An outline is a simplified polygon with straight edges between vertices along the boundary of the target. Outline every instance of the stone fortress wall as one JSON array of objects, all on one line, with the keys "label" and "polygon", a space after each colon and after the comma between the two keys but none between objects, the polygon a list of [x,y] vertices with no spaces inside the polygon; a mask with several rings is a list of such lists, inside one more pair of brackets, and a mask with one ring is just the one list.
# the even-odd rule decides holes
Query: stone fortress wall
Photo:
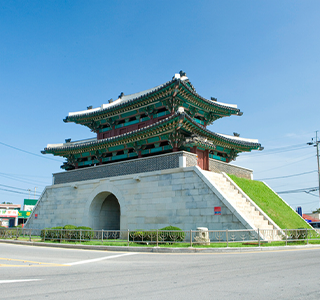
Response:
[{"label": "stone fortress wall", "polygon": [[[197,157],[195,154],[183,151],[170,153],[144,158],[135,159],[127,161],[117,162],[104,165],[100,165],[93,167],[73,170],[66,172],[62,172],[53,174],[53,184],[57,184],[103,178],[143,173],[161,170],[172,169],[182,167],[189,167],[197,165]],[[212,171],[219,171],[245,178],[252,179],[253,171],[248,169],[232,165],[212,159],[209,159],[209,169]]]},{"label": "stone fortress wall", "polygon": [[[131,230],[142,229],[146,230],[157,229],[170,225],[177,226],[185,230],[195,229],[199,227],[206,227],[212,230],[237,229],[250,228],[236,211],[232,211],[226,206],[223,198],[217,189],[207,180],[197,165],[197,155],[181,151],[172,153],[129,161],[57,173],[53,175],[53,185],[46,187],[25,227],[39,229],[70,224],[78,226],[88,226],[94,229]],[[248,178],[252,178],[252,171],[242,168],[211,160],[210,165],[216,172],[218,168],[229,173]],[[216,215],[214,211],[215,207],[221,208],[221,215]],[[107,222],[112,214],[113,223]]]}]

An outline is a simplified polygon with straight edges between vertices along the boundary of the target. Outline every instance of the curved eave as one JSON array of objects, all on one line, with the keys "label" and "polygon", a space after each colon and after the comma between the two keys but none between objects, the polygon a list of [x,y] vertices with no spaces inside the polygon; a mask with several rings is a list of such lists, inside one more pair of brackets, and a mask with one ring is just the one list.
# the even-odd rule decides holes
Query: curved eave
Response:
[{"label": "curved eave", "polygon": [[[70,116],[68,116],[62,121],[67,122],[74,122],[80,124],[86,123],[95,118],[100,118],[109,114],[114,115],[118,114],[119,112],[129,108],[133,109],[140,104],[155,97],[158,98],[158,93],[165,93],[161,96],[170,96],[165,94],[168,90],[172,89],[169,94],[172,93],[178,82],[180,91],[184,94],[188,94],[188,98],[196,102],[199,106],[216,113],[223,112],[223,115],[242,115],[242,112],[238,108],[222,104],[205,98],[201,96],[197,93],[189,86],[185,80],[175,78],[153,89],[150,89],[150,92],[142,94],[138,97],[136,97],[129,99],[124,102],[119,102],[119,104],[108,107],[90,112],[90,110],[86,113],[77,114]],[[181,90],[180,83],[185,90]]]},{"label": "curved eave", "polygon": [[100,117],[104,115],[111,114],[125,109],[131,106],[137,105],[160,92],[165,92],[165,90],[170,88],[170,85],[173,85],[172,88],[174,87],[174,82],[178,81],[177,80],[177,79],[173,79],[173,80],[167,82],[162,85],[158,86],[158,88],[152,89],[152,91],[148,93],[143,94],[138,97],[137,97],[130,99],[123,103],[119,102],[119,104],[96,111],[80,114],[71,116],[67,116],[64,120],[64,122],[71,122],[80,123],[96,117]]},{"label": "curved eave", "polygon": [[[188,129],[189,132],[193,132],[198,134],[203,137],[207,138],[217,145],[227,146],[228,148],[232,148],[229,146],[240,147],[242,151],[246,151],[257,150],[261,149],[261,144],[257,142],[251,142],[246,139],[243,139],[234,137],[234,138],[219,134],[219,133],[212,132],[204,127],[195,122],[189,115],[185,114],[184,114],[188,124],[183,127],[187,129]],[[225,144],[230,144],[228,145]]]},{"label": "curved eave", "polygon": [[174,115],[172,115],[165,119],[146,127],[127,133],[113,137],[84,143],[79,143],[75,145],[65,145],[57,147],[47,147],[41,152],[44,154],[52,154],[60,156],[66,155],[69,153],[77,153],[85,150],[88,151],[95,149],[100,149],[106,146],[135,142],[141,139],[148,137],[150,132],[155,131],[153,133],[157,135],[172,131],[175,129],[181,129],[191,133],[195,133],[212,141],[216,145],[222,146],[228,148],[235,148],[239,152],[255,150],[261,148],[260,143],[255,143],[244,141],[240,139],[234,139],[226,137],[210,131],[197,123],[189,116],[185,113],[176,112]]},{"label": "curved eave", "polygon": [[211,100],[209,100],[201,96],[195,91],[184,81],[180,81],[180,82],[185,89],[193,96],[195,101],[202,102],[202,105],[206,105],[205,106],[209,111],[211,106],[212,109],[213,107],[218,111],[224,111],[228,112],[228,115],[242,115],[242,112],[238,108],[227,105],[222,104]]}]

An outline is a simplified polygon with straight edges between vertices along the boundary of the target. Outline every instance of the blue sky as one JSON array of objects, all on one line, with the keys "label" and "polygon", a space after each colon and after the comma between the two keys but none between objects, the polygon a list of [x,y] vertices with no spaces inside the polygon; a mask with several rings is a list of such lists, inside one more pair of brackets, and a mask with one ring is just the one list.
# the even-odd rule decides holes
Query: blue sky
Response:
[{"label": "blue sky", "polygon": [[[49,143],[61,143],[67,138],[74,140],[92,137],[90,130],[83,126],[62,122],[63,118],[70,112],[84,109],[88,106],[98,107],[111,98],[116,99],[121,92],[128,94],[148,89],[170,80],[174,73],[184,70],[199,94],[207,98],[216,97],[222,102],[236,104],[245,113],[240,117],[234,116],[216,121],[209,129],[213,131],[228,134],[239,132],[242,137],[257,138],[266,150],[240,155],[234,164],[253,169],[255,179],[273,178],[305,173],[309,174],[265,181],[276,191],[284,191],[314,187],[318,186],[316,152],[314,147],[306,145],[320,128],[319,120],[320,70],[319,54],[320,50],[320,1],[310,1],[125,1],[8,1],[0,0],[0,94],[1,104],[0,151],[2,161],[0,171],[0,202],[6,201],[20,203],[29,196],[27,189],[31,190],[30,196],[41,193],[45,186],[51,184],[52,173],[59,172],[63,159],[49,155],[44,156],[39,152]],[[318,192],[310,195],[306,193],[284,194],[283,198],[294,208],[302,205],[304,213],[319,208]]]}]

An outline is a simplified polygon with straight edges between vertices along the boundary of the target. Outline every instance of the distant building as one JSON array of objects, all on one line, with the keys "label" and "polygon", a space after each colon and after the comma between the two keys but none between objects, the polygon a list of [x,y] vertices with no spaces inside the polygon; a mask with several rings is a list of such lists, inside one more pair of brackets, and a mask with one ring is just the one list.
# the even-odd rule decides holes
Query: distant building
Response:
[{"label": "distant building", "polygon": [[0,204],[0,226],[5,227],[13,227],[26,223],[27,220],[30,216],[32,211],[38,200],[34,199],[24,199],[23,210],[21,210],[21,205],[19,204]]},{"label": "distant building", "polygon": [[0,226],[5,227],[13,227],[18,225],[18,215],[21,208],[21,205],[19,204],[8,204],[2,203],[4,204],[0,204]]}]

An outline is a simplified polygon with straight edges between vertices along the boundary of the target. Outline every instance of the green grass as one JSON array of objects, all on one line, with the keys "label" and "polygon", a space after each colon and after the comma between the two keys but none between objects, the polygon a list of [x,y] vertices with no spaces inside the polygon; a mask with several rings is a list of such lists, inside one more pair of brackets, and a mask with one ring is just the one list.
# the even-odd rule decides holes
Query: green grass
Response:
[{"label": "green grass", "polygon": [[[193,243],[191,247],[198,248],[223,248],[230,247],[228,248],[243,247],[249,248],[252,247],[259,247],[258,242],[228,242],[228,246],[226,242],[216,242],[209,245],[198,245]],[[46,241],[46,243],[64,244],[83,245],[95,245],[100,246],[98,245],[109,246],[128,246],[127,242],[125,241],[110,242],[104,241],[103,243],[100,241],[75,242],[66,241],[58,242],[60,241]],[[159,243],[158,247],[163,248],[186,248],[190,247],[190,243],[172,243],[174,244],[166,243]],[[287,245],[291,246],[296,245],[318,244],[320,244],[320,239],[314,239],[316,240],[302,241],[287,241]],[[282,246],[286,245],[286,241],[265,242],[261,241],[260,245],[261,247]],[[149,248],[156,247],[156,244],[149,244],[129,242],[129,247],[144,247]]]},{"label": "green grass", "polygon": [[[115,240],[109,241],[93,240],[84,242],[68,241],[56,241],[47,241],[44,243],[60,244],[83,245],[93,245],[100,246],[98,245],[109,246],[121,246],[125,247],[129,245],[126,240]],[[223,248],[230,247],[228,248],[243,247],[249,248],[260,246],[256,240],[251,242],[229,242],[228,244],[225,242],[214,242],[209,245],[201,245],[193,243],[192,246],[194,248]],[[305,240],[297,241],[299,240],[292,241],[288,240],[287,243],[288,246],[300,245],[315,244],[320,244],[320,238],[313,236],[311,240]],[[183,242],[181,243],[159,243],[158,247],[165,248],[190,248],[190,243]],[[282,246],[286,246],[286,241],[279,241],[269,242],[261,241],[260,245],[261,247]],[[149,248],[156,247],[155,243],[148,244],[132,242],[128,242],[130,247],[145,247]],[[31,241],[43,242],[39,237],[33,237]],[[28,239],[19,236],[18,240],[26,240]]]},{"label": "green grass", "polygon": [[295,212],[276,194],[268,187],[262,182],[258,181],[241,178],[237,177],[233,175],[228,175],[259,207],[282,229],[289,228],[287,229],[309,228],[313,228],[306,222]]}]

